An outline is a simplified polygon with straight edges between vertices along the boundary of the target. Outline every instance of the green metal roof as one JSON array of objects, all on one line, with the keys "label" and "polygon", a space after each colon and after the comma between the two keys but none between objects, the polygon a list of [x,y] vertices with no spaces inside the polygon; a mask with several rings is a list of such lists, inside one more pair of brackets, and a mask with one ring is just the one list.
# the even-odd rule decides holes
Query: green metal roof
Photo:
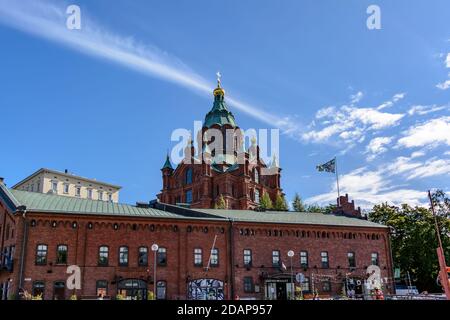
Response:
[{"label": "green metal roof", "polygon": [[280,212],[274,211],[259,212],[251,210],[205,209],[190,209],[192,210],[208,214],[212,216],[220,217],[230,219],[239,222],[271,223],[292,224],[324,225],[362,227],[370,227],[387,228],[386,226],[362,219],[355,218],[331,214],[300,212],[288,212],[284,211]]},{"label": "green metal roof", "polygon": [[72,214],[116,216],[127,216],[147,218],[159,218],[189,220],[209,220],[222,221],[231,219],[237,222],[264,223],[295,224],[341,226],[387,228],[386,226],[361,219],[354,218],[329,214],[297,212],[276,212],[274,211],[258,212],[250,210],[186,209],[179,206],[160,204],[163,210],[152,208],[144,208],[126,204],[121,204],[95,200],[83,199],[72,197],[45,194],[12,189],[8,189],[0,183],[1,191],[7,190],[7,197],[12,201],[14,206],[25,205],[28,212]]},{"label": "green metal roof", "polygon": [[169,155],[167,155],[166,160],[162,169],[161,170],[168,168],[169,169],[173,170],[173,168],[170,161]]},{"label": "green metal roof", "polygon": [[214,102],[213,107],[210,112],[208,112],[205,118],[204,127],[209,128],[215,124],[222,126],[228,124],[233,127],[236,127],[236,124],[234,116],[228,109],[223,95],[216,95],[214,98]]},{"label": "green metal roof", "polygon": [[173,218],[186,219],[186,217],[157,209],[149,208],[142,208],[130,205],[114,203],[96,200],[82,199],[73,197],[53,195],[49,195],[35,192],[29,192],[11,189],[9,191],[21,205],[25,205],[28,211],[41,212],[78,214],[101,215],[124,216],[146,217],[163,218]]}]

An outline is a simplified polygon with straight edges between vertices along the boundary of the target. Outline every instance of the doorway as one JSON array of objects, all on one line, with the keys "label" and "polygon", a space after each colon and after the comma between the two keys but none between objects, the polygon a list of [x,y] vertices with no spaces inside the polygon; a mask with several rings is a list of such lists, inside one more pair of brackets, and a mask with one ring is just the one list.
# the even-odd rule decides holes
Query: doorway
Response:
[{"label": "doorway", "polygon": [[126,279],[120,281],[117,286],[117,290],[118,294],[122,296],[124,300],[147,300],[147,284],[144,280],[136,279]]},{"label": "doorway", "polygon": [[54,283],[54,292],[53,299],[56,300],[65,300],[65,282],[60,281]]}]

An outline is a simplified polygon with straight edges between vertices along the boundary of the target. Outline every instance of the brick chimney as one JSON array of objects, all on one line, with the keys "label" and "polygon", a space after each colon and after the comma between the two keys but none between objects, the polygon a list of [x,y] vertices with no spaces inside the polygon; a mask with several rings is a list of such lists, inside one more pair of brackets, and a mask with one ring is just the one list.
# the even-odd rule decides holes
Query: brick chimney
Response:
[{"label": "brick chimney", "polygon": [[344,215],[358,218],[362,218],[360,206],[356,210],[355,207],[355,203],[353,199],[350,203],[349,200],[348,194],[345,194],[345,196],[340,196],[337,200],[337,206],[335,211],[333,212],[336,214],[340,214]]}]

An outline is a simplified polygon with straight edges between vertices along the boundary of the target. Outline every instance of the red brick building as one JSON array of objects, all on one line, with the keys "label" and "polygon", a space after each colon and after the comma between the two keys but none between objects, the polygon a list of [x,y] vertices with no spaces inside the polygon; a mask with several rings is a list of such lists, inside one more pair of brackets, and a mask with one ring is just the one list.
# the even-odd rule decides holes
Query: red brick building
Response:
[{"label": "red brick building", "polygon": [[195,149],[193,141],[186,149],[184,159],[174,170],[168,156],[162,169],[163,188],[158,197],[161,202],[171,204],[183,203],[188,205],[192,208],[213,208],[222,195],[228,209],[253,209],[258,207],[260,197],[266,192],[274,203],[276,196],[283,193],[280,184],[280,170],[275,157],[270,165],[266,164],[260,156],[260,150],[256,143],[256,139],[252,139],[252,145],[245,151],[244,135],[241,129],[237,126],[233,114],[229,111],[225,101],[225,92],[218,82],[218,86],[214,91],[214,101],[212,109],[206,115],[202,130],[198,135]]},{"label": "red brick building", "polygon": [[[363,219],[334,214],[275,212],[259,212],[248,210],[189,209],[157,203],[154,208],[128,205],[11,190],[0,184],[0,234],[1,240],[0,297],[6,299],[21,288],[36,295],[42,292],[45,299],[68,299],[73,292],[65,287],[67,265],[78,265],[81,270],[81,289],[74,291],[78,297],[94,297],[102,293],[113,298],[120,292],[123,296],[141,298],[154,290],[154,256],[150,249],[152,244],[158,244],[156,271],[157,296],[161,299],[229,299],[234,297],[264,299],[285,299],[289,297],[292,275],[304,274],[303,293],[307,294],[317,289],[320,295],[336,295],[341,293],[345,285],[351,286],[367,278],[366,271],[369,265],[379,265],[382,278],[388,279],[384,285],[386,290],[391,291],[392,268],[388,229]],[[291,262],[287,255],[288,250],[294,251],[291,273]]]},{"label": "red brick building", "polygon": [[[163,168],[163,190],[158,196],[159,200],[151,203],[132,205],[10,189],[0,180],[0,300],[16,296],[23,290],[34,295],[42,294],[45,299],[67,299],[74,293],[79,298],[93,298],[103,295],[114,298],[118,295],[125,298],[144,299],[154,291],[159,299],[285,299],[293,297],[293,286],[301,294],[307,295],[317,291],[321,295],[334,296],[346,291],[364,292],[362,282],[368,278],[367,271],[371,264],[379,268],[385,291],[392,292],[392,264],[388,228],[363,219],[346,195],[340,199],[339,206],[334,214],[295,212],[256,211],[259,195],[266,193],[274,200],[277,194],[281,194],[279,169],[276,160],[269,167],[260,158],[258,148],[254,143],[247,151],[243,151],[241,133],[224,102],[224,91],[219,85],[214,92],[214,107],[206,116],[203,131],[231,129],[233,133],[222,143],[235,145],[230,149],[210,148],[213,139],[203,142],[202,136],[198,139],[203,151],[199,154],[189,145],[184,161],[174,170],[168,158]],[[80,267],[81,289],[69,290],[67,286],[67,267],[73,265]],[[227,209],[211,209],[221,194],[225,200]],[[260,171],[269,168],[274,169],[271,175],[262,175]],[[160,247],[154,252],[150,251],[153,243]],[[293,251],[293,257],[288,257],[288,251]]]}]

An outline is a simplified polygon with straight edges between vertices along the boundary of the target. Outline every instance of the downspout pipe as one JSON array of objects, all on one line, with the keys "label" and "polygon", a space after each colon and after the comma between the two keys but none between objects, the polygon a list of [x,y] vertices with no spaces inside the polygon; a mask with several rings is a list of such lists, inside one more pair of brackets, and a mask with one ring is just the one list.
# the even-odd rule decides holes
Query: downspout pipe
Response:
[{"label": "downspout pipe", "polygon": [[20,290],[23,286],[24,262],[25,261],[26,247],[28,236],[28,224],[26,215],[27,211],[27,210],[26,206],[22,206],[18,207],[16,212],[21,213],[24,220],[24,228],[22,241],[22,245],[20,258],[19,277],[19,284],[17,289],[16,290],[17,297],[18,297]]},{"label": "downspout pipe", "polygon": [[235,300],[234,287],[235,270],[234,259],[234,232],[233,227],[234,229],[233,219],[229,218],[229,240],[230,260],[230,277],[229,281],[230,287],[230,296],[231,294],[230,300]]}]

